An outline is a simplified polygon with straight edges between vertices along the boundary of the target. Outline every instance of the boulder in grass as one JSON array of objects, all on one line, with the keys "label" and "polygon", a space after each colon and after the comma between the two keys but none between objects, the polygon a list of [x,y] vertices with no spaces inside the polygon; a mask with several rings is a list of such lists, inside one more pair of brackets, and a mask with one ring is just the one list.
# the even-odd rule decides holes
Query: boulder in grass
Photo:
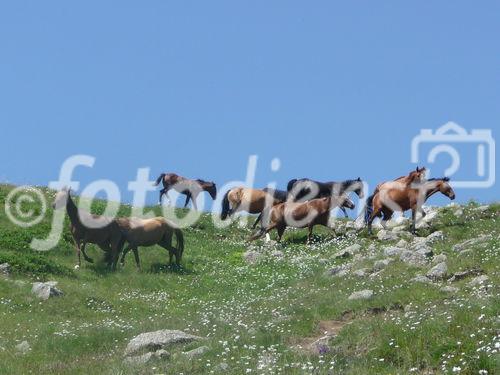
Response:
[{"label": "boulder in grass", "polygon": [[0,276],[8,277],[9,276],[11,271],[11,267],[9,263],[2,263],[4,264],[0,264]]},{"label": "boulder in grass", "polygon": [[448,269],[446,262],[437,263],[434,267],[429,270],[426,276],[432,279],[436,280],[443,279],[446,277]]},{"label": "boulder in grass", "polygon": [[374,293],[372,290],[363,290],[361,291],[355,292],[350,295],[349,300],[363,300],[370,299],[373,297]]},{"label": "boulder in grass", "polygon": [[203,338],[177,330],[159,330],[159,331],[143,333],[133,338],[128,344],[125,350],[125,356],[130,356],[144,351],[151,352],[155,352],[161,349],[163,349],[176,344],[186,344],[195,341],[201,340]]},{"label": "boulder in grass", "polygon": [[43,300],[47,300],[52,297],[58,297],[63,295],[64,293],[55,286],[59,283],[55,281],[44,282],[46,283],[38,282],[33,283],[32,293],[39,298]]}]

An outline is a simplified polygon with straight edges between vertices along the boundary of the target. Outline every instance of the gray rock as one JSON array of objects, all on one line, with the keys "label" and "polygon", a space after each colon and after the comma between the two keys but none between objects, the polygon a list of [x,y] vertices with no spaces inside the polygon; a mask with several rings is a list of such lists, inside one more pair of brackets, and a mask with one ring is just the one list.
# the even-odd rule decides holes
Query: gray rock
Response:
[{"label": "gray rock", "polygon": [[445,239],[444,233],[441,231],[437,231],[432,233],[428,236],[427,235],[425,242],[428,244],[432,244],[441,241]]},{"label": "gray rock", "polygon": [[457,252],[460,252],[469,248],[470,247],[477,245],[484,242],[488,241],[492,238],[491,235],[481,235],[479,237],[467,240],[461,243],[457,244],[453,246],[453,250]]},{"label": "gray rock", "polygon": [[247,264],[255,264],[262,258],[262,254],[254,250],[247,250],[243,255],[244,259]]},{"label": "gray rock", "polygon": [[451,286],[445,286],[441,288],[440,291],[447,293],[455,294],[456,293],[459,291],[459,288]]},{"label": "gray rock", "polygon": [[393,259],[388,258],[390,259],[387,259],[379,260],[374,263],[373,270],[377,272],[387,267],[393,260]]},{"label": "gray rock", "polygon": [[208,348],[210,347],[204,346],[202,346],[200,347],[187,352],[184,352],[183,355],[187,357],[189,359],[193,359],[197,357],[201,356],[211,349]]},{"label": "gray rock", "polygon": [[396,247],[399,248],[406,248],[408,246],[408,242],[404,239],[402,239],[396,243]]},{"label": "gray rock", "polygon": [[358,244],[354,244],[350,246],[341,250],[335,254],[335,257],[338,258],[346,258],[352,256],[361,250],[362,246]]},{"label": "gray rock", "polygon": [[39,282],[33,283],[32,289],[32,293],[39,298],[43,300],[47,300],[51,297],[55,297],[62,296],[64,293],[55,286],[59,283],[55,281],[50,281],[45,283]]},{"label": "gray rock", "polygon": [[278,250],[274,250],[271,254],[273,257],[278,258],[283,258],[284,255],[282,251]]},{"label": "gray rock", "polygon": [[26,341],[22,341],[21,343],[15,346],[16,351],[20,354],[27,354],[30,350],[31,352],[31,348],[28,342]]},{"label": "gray rock", "polygon": [[[395,247],[389,246],[391,247],[386,247],[384,250],[384,255],[389,257],[398,256],[402,254],[406,249],[399,247]],[[402,241],[404,241],[403,239]]]},{"label": "gray rock", "polygon": [[442,262],[437,264],[428,271],[426,276],[430,278],[431,279],[437,280],[445,278],[447,274],[448,268],[446,262]]},{"label": "gray rock", "polygon": [[469,287],[482,286],[489,280],[489,277],[485,275],[481,275],[481,276],[476,277],[469,282],[468,285]]},{"label": "gray rock", "polygon": [[200,340],[203,338],[177,330],[161,330],[153,332],[143,333],[133,338],[128,344],[125,350],[125,356],[130,356],[142,351],[156,351],[167,348],[170,346],[177,344],[184,344]]},{"label": "gray rock", "polygon": [[477,276],[482,274],[483,270],[479,268],[475,268],[467,270],[458,272],[457,272],[447,281],[454,282],[455,282],[466,278],[472,276]]},{"label": "gray rock", "polygon": [[421,275],[417,275],[417,276],[410,280],[411,282],[418,283],[432,283],[432,280],[430,279],[426,276]]},{"label": "gray rock", "polygon": [[349,297],[349,300],[353,300],[370,299],[373,297],[374,293],[372,290],[364,290],[356,292],[352,293]]},{"label": "gray rock", "polygon": [[445,254],[441,253],[442,254],[435,255],[432,260],[434,264],[440,263],[442,262],[446,262],[447,260],[447,256]]},{"label": "gray rock", "polygon": [[420,254],[428,258],[433,257],[434,254],[432,249],[429,247],[425,245],[421,245],[416,251],[416,253]]},{"label": "gray rock", "polygon": [[408,250],[406,250],[400,254],[400,260],[405,263],[411,266],[416,267],[421,267],[426,265],[427,263],[427,259],[424,255]]},{"label": "gray rock", "polygon": [[377,233],[377,238],[382,241],[389,241],[398,239],[397,233],[396,235],[395,233],[385,230],[384,228]]},{"label": "gray rock", "polygon": [[462,217],[464,213],[464,211],[460,208],[458,209],[454,212],[454,216],[456,216],[458,218]]},{"label": "gray rock", "polygon": [[489,206],[490,205],[483,205],[478,207],[477,206],[476,210],[482,213],[486,212],[487,210],[488,212]]},{"label": "gray rock", "polygon": [[366,277],[369,273],[369,269],[367,268],[361,268],[363,269],[359,269],[353,272],[353,276],[354,275],[358,277]]},{"label": "gray rock", "polygon": [[3,276],[9,276],[11,271],[11,267],[9,263],[2,263],[4,264],[0,264],[0,275]]}]

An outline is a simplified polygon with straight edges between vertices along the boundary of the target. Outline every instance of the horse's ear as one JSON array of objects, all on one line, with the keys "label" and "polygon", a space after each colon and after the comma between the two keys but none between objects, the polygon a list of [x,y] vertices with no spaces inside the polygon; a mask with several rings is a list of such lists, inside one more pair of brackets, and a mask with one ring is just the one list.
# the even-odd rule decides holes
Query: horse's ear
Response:
[{"label": "horse's ear", "polygon": [[416,170],[416,172],[419,172],[419,167],[417,165]]},{"label": "horse's ear", "polygon": [[358,176],[357,181],[361,182],[361,178],[359,177]]}]

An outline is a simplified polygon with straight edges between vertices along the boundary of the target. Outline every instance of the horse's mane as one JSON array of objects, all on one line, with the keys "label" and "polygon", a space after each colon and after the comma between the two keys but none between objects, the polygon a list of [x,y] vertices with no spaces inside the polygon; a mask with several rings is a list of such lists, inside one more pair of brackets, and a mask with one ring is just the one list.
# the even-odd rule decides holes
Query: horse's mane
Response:
[{"label": "horse's mane", "polygon": [[426,180],[429,181],[440,181],[449,182],[450,180],[450,178],[448,177],[442,177],[440,178],[431,178]]},{"label": "horse's mane", "polygon": [[207,181],[200,179],[196,179],[195,181],[199,183],[200,184],[208,184],[212,185],[214,183],[212,182]]}]

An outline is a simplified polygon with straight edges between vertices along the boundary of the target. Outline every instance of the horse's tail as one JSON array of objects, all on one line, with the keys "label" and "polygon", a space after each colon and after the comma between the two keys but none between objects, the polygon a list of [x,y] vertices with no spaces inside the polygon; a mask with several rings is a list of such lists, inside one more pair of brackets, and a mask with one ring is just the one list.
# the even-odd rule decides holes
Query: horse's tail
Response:
[{"label": "horse's tail", "polygon": [[222,203],[222,206],[221,219],[224,220],[228,217],[230,210],[230,204],[228,196],[231,191],[232,190],[228,190],[224,196]]},{"label": "horse's tail", "polygon": [[184,252],[184,237],[181,229],[179,228],[175,228],[174,231],[176,238],[177,242],[177,246],[179,257],[180,258],[182,258],[183,250]]},{"label": "horse's tail", "polygon": [[292,190],[295,184],[298,180],[297,179],[293,179],[289,181],[287,185],[287,191],[289,194]]},{"label": "horse's tail", "polygon": [[373,212],[373,201],[375,194],[373,194],[367,198],[365,206],[365,223],[368,224],[370,218]]},{"label": "horse's tail", "polygon": [[154,184],[154,186],[158,186],[165,176],[167,174],[163,173],[156,179],[156,180]]}]

